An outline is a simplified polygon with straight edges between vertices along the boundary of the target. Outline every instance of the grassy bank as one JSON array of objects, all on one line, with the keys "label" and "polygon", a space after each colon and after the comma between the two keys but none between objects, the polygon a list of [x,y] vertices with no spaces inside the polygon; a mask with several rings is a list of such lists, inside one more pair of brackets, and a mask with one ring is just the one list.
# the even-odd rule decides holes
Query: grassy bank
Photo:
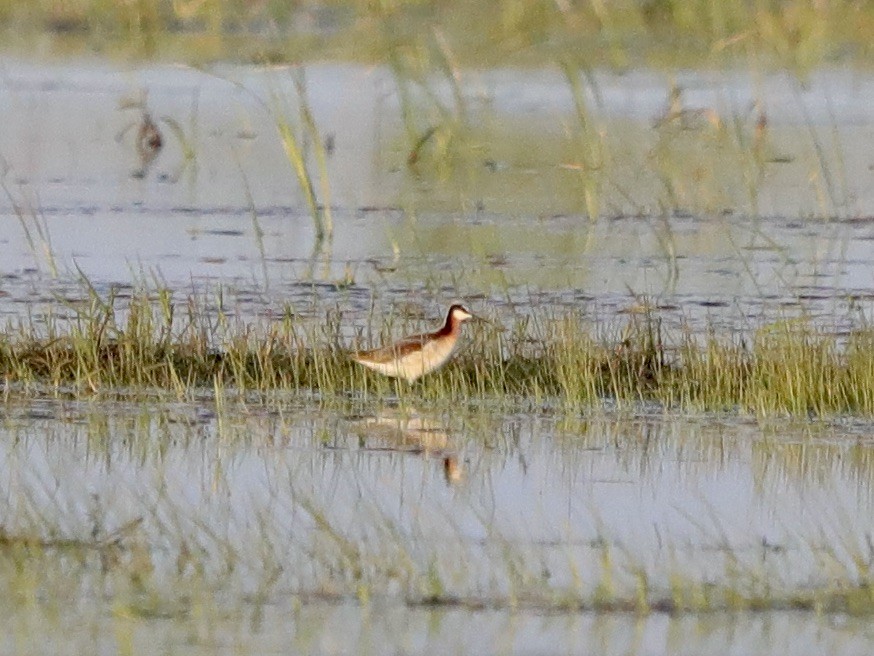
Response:
[{"label": "grassy bank", "polygon": [[142,56],[194,60],[240,58],[256,61],[295,61],[330,58],[365,60],[382,63],[406,59],[425,64],[429,70],[439,70],[447,63],[486,66],[510,63],[544,63],[569,54],[594,64],[620,67],[664,62],[694,65],[736,57],[763,56],[782,66],[802,70],[840,60],[870,61],[874,23],[874,9],[869,4],[847,0],[814,3],[806,0],[784,2],[736,0],[725,2],[654,0],[627,0],[620,2],[554,2],[550,0],[479,3],[468,0],[401,2],[365,2],[345,0],[295,4],[271,2],[172,2],[168,0],[142,0],[132,3],[85,0],[20,2],[0,1],[0,14],[6,45],[39,39],[56,51],[119,51]]},{"label": "grassy bank", "polygon": [[64,389],[97,394],[121,390],[164,390],[183,398],[202,388],[231,389],[241,392],[316,392],[323,395],[408,396],[439,402],[469,399],[577,406],[597,405],[607,398],[622,403],[649,401],[687,410],[733,410],[760,415],[874,415],[874,330],[864,325],[848,334],[834,335],[802,320],[774,323],[746,336],[712,334],[704,338],[683,332],[668,333],[650,312],[629,315],[622,325],[601,325],[580,314],[547,315],[537,319],[519,318],[499,330],[486,327],[470,331],[468,345],[450,365],[409,387],[379,376],[349,361],[348,349],[366,347],[427,327],[420,322],[402,321],[395,317],[373,318],[365,325],[358,325],[337,309],[321,311],[321,316],[301,318],[289,311],[274,320],[247,323],[206,307],[205,301],[190,298],[179,303],[168,290],[121,299],[104,298],[89,288],[90,299],[71,308],[67,315],[8,326],[0,336],[0,366],[7,382],[7,393],[38,394]]}]

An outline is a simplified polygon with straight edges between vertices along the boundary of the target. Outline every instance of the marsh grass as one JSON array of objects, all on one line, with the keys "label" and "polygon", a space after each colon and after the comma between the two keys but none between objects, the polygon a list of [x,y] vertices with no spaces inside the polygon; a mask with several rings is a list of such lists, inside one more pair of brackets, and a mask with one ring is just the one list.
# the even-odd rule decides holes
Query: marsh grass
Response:
[{"label": "marsh grass", "polygon": [[[327,167],[327,155],[323,140],[308,102],[305,82],[302,71],[296,70],[293,75],[299,114],[299,125],[295,126],[287,118],[287,113],[282,108],[278,97],[273,97],[272,112],[281,143],[303,194],[314,224],[317,242],[333,237],[333,223],[331,206],[330,185]],[[318,189],[307,151],[308,147],[312,149],[318,173]]]},{"label": "marsh grass", "polygon": [[581,66],[568,60],[561,63],[561,67],[573,97],[577,129],[573,139],[580,159],[578,166],[581,181],[586,212],[590,220],[596,220],[601,214],[601,194],[604,165],[604,130],[595,124],[595,119],[587,105],[586,95],[581,82],[583,74],[594,89],[596,98],[598,97],[597,88],[592,81],[593,77]]},{"label": "marsh grass", "polygon": [[[755,114],[716,103],[710,107],[681,106],[661,116],[654,112],[651,123],[612,115],[598,104],[598,80],[582,63],[563,59],[556,63],[561,68],[574,109],[557,121],[537,116],[511,117],[478,106],[463,123],[450,115],[444,120],[429,100],[407,100],[414,108],[414,129],[399,130],[389,136],[387,158],[388,168],[410,171],[402,196],[412,198],[418,211],[474,211],[475,207],[491,213],[525,217],[582,216],[594,221],[615,217],[657,217],[657,226],[676,214],[718,218],[726,216],[762,216],[760,197],[775,198],[781,211],[833,218],[831,204],[822,201],[819,169],[797,170],[778,172],[805,189],[803,200],[789,196],[784,188],[769,179],[767,157]],[[792,129],[793,143],[806,143],[808,134]]]},{"label": "marsh grass", "polygon": [[[443,31],[436,27],[412,42],[394,29],[394,20],[389,13],[380,15],[381,27],[377,32],[388,69],[392,75],[400,104],[400,116],[404,126],[405,142],[403,149],[408,170],[416,177],[433,170],[444,181],[457,169],[472,146],[470,139],[468,103],[462,87],[462,74],[454,53]],[[447,90],[446,95],[439,90],[441,86]]]},{"label": "marsh grass", "polygon": [[864,57],[870,53],[872,12],[868,4],[844,0],[826,3],[733,1],[716,4],[702,0],[683,2],[563,3],[515,0],[492,5],[467,1],[398,3],[363,3],[340,0],[290,7],[283,3],[215,2],[180,3],[155,0],[119,4],[102,0],[24,3],[2,0],[0,10],[8,42],[37,34],[49,35],[69,48],[72,37],[78,37],[82,48],[119,49],[145,56],[184,52],[191,58],[241,57],[259,61],[299,61],[303,58],[348,57],[385,62],[385,47],[373,34],[381,32],[396,35],[396,40],[417,48],[434,37],[420,26],[437,25],[446,45],[437,44],[462,64],[485,65],[550,61],[556,52],[580,52],[594,63],[623,69],[642,57],[697,65],[741,57],[768,59],[802,74],[837,57]]},{"label": "marsh grass", "polygon": [[684,546],[665,544],[654,558],[605,535],[581,544],[567,544],[557,548],[511,537],[493,526],[491,517],[482,517],[486,540],[470,542],[449,517],[438,519],[445,524],[437,540],[424,517],[407,526],[380,508],[377,500],[362,500],[352,527],[339,520],[335,508],[292,484],[290,489],[273,500],[296,518],[292,537],[271,522],[263,508],[255,509],[245,532],[221,512],[203,519],[189,514],[198,511],[163,498],[152,514],[97,537],[64,537],[80,532],[69,508],[49,509],[28,531],[0,533],[0,579],[9,583],[8,593],[37,607],[51,607],[53,595],[36,595],[39,590],[56,590],[62,598],[89,594],[89,587],[108,587],[114,612],[126,617],[189,620],[201,605],[222,604],[239,597],[252,607],[293,596],[299,603],[320,602],[397,603],[412,607],[531,610],[552,612],[653,613],[701,614],[723,612],[797,610],[869,616],[874,612],[874,597],[870,589],[871,548],[838,518],[824,545],[810,539],[797,548],[818,572],[807,585],[798,585],[784,568],[783,555],[744,548],[727,540],[707,559],[707,566],[684,562]]},{"label": "marsh grass", "polygon": [[580,407],[597,405],[608,399],[620,403],[658,402],[669,408],[736,411],[764,416],[874,415],[874,330],[864,324],[839,336],[801,318],[768,324],[749,334],[695,336],[685,331],[665,332],[658,317],[644,304],[617,323],[607,324],[573,313],[520,318],[500,330],[483,326],[469,331],[466,345],[450,365],[410,385],[379,376],[351,362],[347,353],[427,328],[419,321],[394,322],[372,313],[366,324],[356,326],[337,309],[324,309],[304,318],[290,311],[273,321],[244,322],[225,313],[223,299],[177,298],[168,289],[138,293],[127,299],[99,293],[85,281],[82,299],[39,322],[33,319],[10,326],[0,335],[0,366],[10,389],[30,393],[71,388],[79,393],[111,394],[116,389],[164,390],[183,398],[202,388],[264,393],[273,391],[421,399],[437,403],[479,399],[529,405],[546,403]]},{"label": "marsh grass", "polygon": [[59,272],[51,241],[51,236],[44,216],[41,212],[34,208],[26,201],[16,198],[4,180],[0,184],[22,229],[29,248],[35,261],[42,269],[44,265],[52,277],[57,277]]}]

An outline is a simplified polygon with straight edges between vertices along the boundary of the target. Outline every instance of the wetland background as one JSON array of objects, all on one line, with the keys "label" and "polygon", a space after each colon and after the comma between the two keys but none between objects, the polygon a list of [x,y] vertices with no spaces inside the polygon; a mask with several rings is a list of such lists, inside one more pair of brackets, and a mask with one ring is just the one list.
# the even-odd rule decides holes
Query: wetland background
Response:
[{"label": "wetland background", "polygon": [[[2,653],[671,653],[870,654],[874,363],[870,324],[874,263],[873,8],[865,2],[568,2],[443,3],[81,2],[0,2],[3,201],[0,362],[5,378],[0,450],[0,577],[4,585]],[[431,325],[457,299],[506,330],[473,329],[457,361],[412,387],[398,386],[350,364],[343,353]]]}]

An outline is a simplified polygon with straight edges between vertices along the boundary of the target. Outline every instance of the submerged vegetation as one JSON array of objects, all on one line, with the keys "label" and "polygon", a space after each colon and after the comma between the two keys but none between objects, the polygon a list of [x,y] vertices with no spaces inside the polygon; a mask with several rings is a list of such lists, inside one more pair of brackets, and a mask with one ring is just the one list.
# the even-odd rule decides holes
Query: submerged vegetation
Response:
[{"label": "submerged vegetation", "polygon": [[451,365],[412,386],[397,384],[352,363],[346,351],[365,346],[362,334],[391,337],[390,321],[355,327],[338,308],[302,319],[289,309],[280,320],[244,323],[194,298],[178,303],[169,290],[138,294],[126,299],[104,298],[87,285],[87,300],[75,306],[72,317],[51,316],[10,327],[0,335],[0,364],[10,390],[27,393],[56,389],[111,394],[114,389],[168,390],[182,398],[203,387],[265,393],[273,391],[416,397],[433,400],[485,399],[527,404],[596,405],[607,399],[620,403],[654,401],[671,408],[738,411],[760,415],[822,416],[848,413],[874,417],[874,330],[865,325],[837,335],[802,319],[772,323],[748,335],[699,337],[683,330],[671,335],[646,305],[622,326],[597,325],[581,314],[549,314],[514,319],[503,331],[483,326]]},{"label": "submerged vegetation", "polygon": [[[354,602],[362,606],[576,613],[580,611],[695,614],[744,611],[799,610],[869,616],[874,610],[871,589],[872,548],[863,523],[867,494],[836,497],[833,482],[869,490],[874,471],[871,445],[848,448],[816,439],[785,444],[732,427],[714,431],[698,420],[675,423],[652,419],[637,426],[614,415],[560,420],[528,413],[521,417],[448,409],[438,421],[448,431],[463,425],[466,475],[451,495],[438,474],[439,460],[412,451],[372,448],[366,423],[351,412],[355,402],[318,415],[266,413],[232,403],[207,416],[187,404],[97,403],[66,406],[63,422],[38,415],[26,422],[27,404],[7,403],[3,465],[16,472],[2,483],[9,504],[0,524],[0,578],[9,590],[0,607],[25,602],[52,627],[79,605],[65,601],[87,597],[86,613],[140,622],[173,620],[185,626],[222,626],[231,613],[249,617],[265,609]],[[612,476],[635,473],[635,484],[616,495],[635,498],[639,484],[661,497],[672,484],[658,471],[667,462],[683,463],[673,475],[696,482],[703,497],[672,508],[671,516],[697,509],[687,531],[660,517],[636,525],[637,512],[611,518],[588,502],[616,484]],[[715,493],[732,489],[725,481],[748,467],[754,472],[763,506],[786,513],[784,526],[765,539],[747,515],[740,527],[703,509]],[[535,489],[547,504],[561,497],[574,506],[572,525],[552,523],[566,515],[560,508],[525,504],[525,492]],[[581,482],[576,475],[594,462],[602,480]],[[774,492],[787,488],[804,486],[803,504]],[[497,489],[503,480],[523,489],[508,502]],[[66,456],[43,462],[44,443]],[[841,461],[844,474],[836,475],[823,461]],[[514,471],[517,455],[531,470]],[[758,461],[747,462],[751,448]]]}]

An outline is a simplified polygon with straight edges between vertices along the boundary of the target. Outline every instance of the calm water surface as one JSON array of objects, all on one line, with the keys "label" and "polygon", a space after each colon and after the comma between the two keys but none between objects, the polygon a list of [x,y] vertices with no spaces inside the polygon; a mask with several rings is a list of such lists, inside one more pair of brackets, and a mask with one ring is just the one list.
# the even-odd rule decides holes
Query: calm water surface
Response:
[{"label": "calm water surface", "polygon": [[[561,599],[589,604],[607,580],[615,597],[633,599],[640,572],[645,572],[653,599],[668,597],[673,576],[698,584],[766,587],[774,595],[855,579],[855,557],[866,552],[874,514],[874,441],[868,424],[759,426],[743,420],[652,415],[568,417],[509,415],[481,410],[449,413],[355,407],[329,409],[297,404],[230,406],[220,415],[201,406],[48,401],[7,407],[0,438],[0,477],[6,535],[37,534],[47,541],[22,562],[18,549],[7,546],[0,574],[13,594],[2,603],[23,624],[2,647],[10,653],[33,653],[52,643],[64,651],[114,651],[121,639],[150,648],[188,644],[205,652],[234,644],[245,650],[280,649],[284,640],[314,653],[346,653],[362,644],[408,652],[462,653],[475,644],[477,652],[738,653],[784,643],[791,653],[866,653],[872,636],[865,623],[848,617],[797,612],[671,616],[602,615],[566,609]],[[93,542],[118,537],[118,549],[73,547],[52,540]],[[418,605],[436,592],[463,607]],[[20,642],[38,625],[45,643]],[[76,648],[62,641],[67,631],[75,629]]]},{"label": "calm water surface", "polygon": [[[587,220],[577,163],[584,155],[575,137],[573,102],[563,78],[551,72],[470,72],[463,87],[471,107],[470,135],[444,163],[409,169],[394,78],[385,70],[340,65],[307,67],[307,97],[323,135],[334,143],[327,165],[336,236],[331,244],[315,245],[313,225],[276,131],[277,114],[296,126],[297,102],[289,69],[222,68],[206,71],[169,67],[121,70],[97,61],[69,66],[10,61],[4,64],[0,114],[7,128],[0,137],[7,195],[0,202],[4,264],[0,313],[11,316],[43,311],[58,298],[82,295],[69,281],[83,272],[98,289],[163,284],[182,293],[212,293],[221,284],[232,310],[246,317],[275,312],[292,303],[299,312],[336,305],[358,319],[374,304],[389,311],[414,304],[431,317],[452,297],[487,300],[509,317],[535,305],[574,308],[592,302],[607,319],[634,302],[630,292],[659,299],[669,323],[747,329],[779,315],[804,313],[827,324],[853,305],[869,309],[874,279],[874,198],[871,181],[874,128],[867,109],[874,94],[874,78],[846,71],[822,71],[802,85],[776,73],[762,83],[742,74],[598,74],[589,98],[605,139],[601,148],[611,167],[602,182],[600,221]],[[674,83],[684,87],[683,105],[689,112],[713,111],[721,128],[655,127]],[[132,174],[141,168],[134,143],[142,109],[128,107],[142,101],[164,133],[165,147],[140,178]],[[757,112],[766,112],[769,131],[760,169],[750,163]],[[423,132],[434,119],[424,100],[417,118]]]}]

